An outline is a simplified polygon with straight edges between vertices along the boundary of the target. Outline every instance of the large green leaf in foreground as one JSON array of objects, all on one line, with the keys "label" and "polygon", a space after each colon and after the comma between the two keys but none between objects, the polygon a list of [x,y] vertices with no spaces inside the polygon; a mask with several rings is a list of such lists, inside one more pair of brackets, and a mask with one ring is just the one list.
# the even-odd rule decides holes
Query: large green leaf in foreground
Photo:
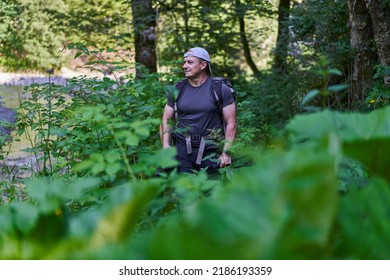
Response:
[{"label": "large green leaf in foreground", "polygon": [[369,183],[365,188],[351,188],[349,192],[341,198],[340,205],[341,205],[338,216],[338,231],[335,235],[335,249],[334,258],[355,259],[364,259],[368,260],[373,259],[390,259],[390,252],[388,248],[390,247],[390,220],[389,216],[390,210],[390,191],[389,184],[380,178],[372,178]]},{"label": "large green leaf in foreground", "polygon": [[[149,232],[138,235],[129,246],[127,251],[115,258],[173,259],[292,259],[323,258],[326,254],[328,242],[338,203],[335,157],[327,152],[304,148],[291,151],[273,151],[257,155],[258,163],[251,167],[241,169],[228,185],[215,190],[212,196],[184,208],[179,214],[163,219],[157,228]],[[182,187],[177,185],[177,190]]]},{"label": "large green leaf in foreground", "polygon": [[390,106],[370,113],[347,113],[333,112],[328,110],[318,113],[298,116],[290,121],[286,128],[289,133],[289,138],[293,143],[312,142],[320,142],[332,135],[336,135],[342,143],[343,153],[347,156],[358,160],[362,162],[371,174],[379,175],[390,181],[390,174],[389,170],[390,162]]}]

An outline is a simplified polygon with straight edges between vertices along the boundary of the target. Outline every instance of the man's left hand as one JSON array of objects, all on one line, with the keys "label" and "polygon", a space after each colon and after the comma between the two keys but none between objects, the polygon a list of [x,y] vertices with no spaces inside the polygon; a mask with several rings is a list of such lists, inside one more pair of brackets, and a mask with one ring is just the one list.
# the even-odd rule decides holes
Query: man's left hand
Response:
[{"label": "man's left hand", "polygon": [[221,169],[223,167],[225,167],[231,165],[232,161],[231,157],[227,154],[224,151],[220,156],[219,158],[220,164]]}]

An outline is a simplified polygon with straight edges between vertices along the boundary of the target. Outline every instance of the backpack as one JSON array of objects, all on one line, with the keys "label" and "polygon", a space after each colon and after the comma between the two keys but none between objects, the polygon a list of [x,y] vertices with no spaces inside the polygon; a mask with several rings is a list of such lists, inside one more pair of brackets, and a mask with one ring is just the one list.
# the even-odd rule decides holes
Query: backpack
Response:
[{"label": "backpack", "polygon": [[[223,84],[227,85],[231,92],[234,100],[236,100],[236,92],[232,86],[231,82],[228,78],[220,77],[212,77],[212,84],[211,88],[210,93],[213,97],[214,103],[217,107],[219,112],[219,115],[223,124],[223,131],[225,134],[225,122],[223,116],[223,109],[222,90],[222,86]],[[178,118],[178,114],[177,103],[182,93],[183,92],[188,81],[187,79],[183,79],[183,80],[177,83],[175,87],[179,90],[179,92],[175,100],[174,99],[174,104],[175,120],[179,119]]]}]

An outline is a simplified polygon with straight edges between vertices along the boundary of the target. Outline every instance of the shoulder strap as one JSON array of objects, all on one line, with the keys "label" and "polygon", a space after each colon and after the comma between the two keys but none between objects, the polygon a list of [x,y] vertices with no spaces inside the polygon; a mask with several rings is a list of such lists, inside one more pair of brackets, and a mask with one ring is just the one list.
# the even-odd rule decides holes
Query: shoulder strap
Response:
[{"label": "shoulder strap", "polygon": [[222,89],[222,84],[223,82],[221,77],[213,77],[212,80],[211,94],[216,105],[218,109],[220,118],[222,122],[223,126],[223,131],[225,135],[225,125],[226,127],[225,121],[223,115],[223,108]]},{"label": "shoulder strap", "polygon": [[213,98],[215,102],[216,102],[218,107],[221,106],[222,106],[222,85],[223,81],[221,80],[224,78],[218,77],[213,77],[212,80],[213,94]]},{"label": "shoulder strap", "polygon": [[179,120],[178,119],[178,112],[177,103],[183,92],[187,84],[188,79],[183,79],[174,86],[179,90],[179,91],[177,95],[176,99],[174,99],[174,103],[175,121]]}]

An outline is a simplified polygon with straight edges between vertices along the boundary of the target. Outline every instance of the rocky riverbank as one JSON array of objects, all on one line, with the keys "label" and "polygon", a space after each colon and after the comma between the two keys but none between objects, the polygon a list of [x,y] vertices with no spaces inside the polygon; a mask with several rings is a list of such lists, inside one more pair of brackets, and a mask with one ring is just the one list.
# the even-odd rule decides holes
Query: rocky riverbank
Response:
[{"label": "rocky riverbank", "polygon": [[[52,84],[65,86],[68,80],[74,77],[82,75],[91,76],[99,76],[98,74],[83,72],[79,72],[63,67],[59,73],[55,75],[44,74],[42,73],[18,73],[0,72],[0,85],[13,86],[28,86],[34,84],[52,83]],[[0,122],[2,121],[15,122],[15,113],[13,109],[7,108],[1,101],[1,96],[0,99]],[[1,130],[1,126],[0,124],[0,132]]]},{"label": "rocky riverbank", "polygon": [[4,72],[0,72],[0,85],[19,86],[28,86],[35,83],[40,84],[46,83],[50,82],[56,85],[66,85],[67,81],[72,78],[83,75],[89,77],[99,77],[101,78],[105,75],[99,72],[81,68],[77,71],[64,67],[60,71],[56,72],[53,76],[46,73],[18,73]]},{"label": "rocky riverbank", "polygon": [[53,76],[49,77],[48,75],[38,74],[32,75],[34,74],[28,74],[6,73],[0,73],[0,84],[4,85],[13,86],[29,86],[29,85],[37,83],[37,84],[50,83],[48,82],[58,85],[66,85],[67,80],[68,79],[62,76]]},{"label": "rocky riverbank", "polygon": [[[0,136],[6,134],[8,134],[9,136],[10,130],[7,126],[7,123],[13,124],[16,120],[16,112],[13,110],[9,108],[4,107],[0,101]],[[6,122],[4,125],[3,122]]]},{"label": "rocky riverbank", "polygon": [[[38,74],[30,74],[8,73],[0,73],[0,85],[13,86],[28,86],[35,83],[40,84],[47,83],[49,82],[58,85],[66,85],[67,81],[67,78],[62,76],[53,76],[49,77],[48,75]],[[7,108],[2,101],[0,96],[0,135],[5,134],[9,134],[10,131],[2,122],[14,123],[16,120],[16,112],[10,108]]]}]

